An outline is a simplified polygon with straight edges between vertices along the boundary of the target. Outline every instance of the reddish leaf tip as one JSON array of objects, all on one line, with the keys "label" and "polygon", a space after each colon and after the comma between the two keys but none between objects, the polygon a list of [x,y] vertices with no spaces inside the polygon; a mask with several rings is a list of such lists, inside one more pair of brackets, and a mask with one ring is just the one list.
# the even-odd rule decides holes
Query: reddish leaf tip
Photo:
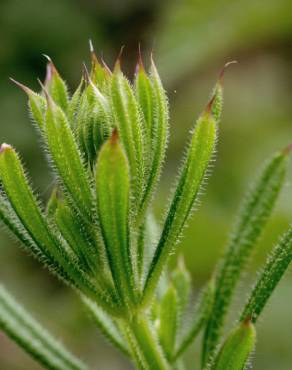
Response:
[{"label": "reddish leaf tip", "polygon": [[121,61],[123,53],[125,46],[126,45],[122,45],[120,49],[119,53],[114,65],[114,71],[120,71],[121,69]]},{"label": "reddish leaf tip", "polygon": [[242,322],[243,325],[248,327],[248,325],[249,327],[252,321],[252,317],[253,316],[249,315],[247,316],[246,316],[244,320]]},{"label": "reddish leaf tip", "polygon": [[112,72],[109,67],[106,63],[104,59],[102,58],[104,57],[101,57],[101,61],[104,68],[106,72],[110,75],[112,75]]},{"label": "reddish leaf tip", "polygon": [[112,132],[111,139],[110,137],[110,142],[112,145],[117,143],[119,138],[119,136],[118,129],[116,128],[114,128]]},{"label": "reddish leaf tip", "polygon": [[205,113],[210,114],[212,113],[212,109],[214,101],[216,97],[216,94],[214,94],[209,101],[205,109]]},{"label": "reddish leaf tip", "polygon": [[11,82],[12,82],[24,91],[25,93],[29,95],[30,94],[34,92],[29,88],[23,84],[14,79],[10,77],[11,78],[9,78]]},{"label": "reddish leaf tip", "polygon": [[222,83],[226,69],[231,65],[236,64],[238,64],[238,61],[234,60],[232,61],[230,61],[226,63],[225,64],[221,70],[219,74],[219,79],[218,77],[219,83]]}]

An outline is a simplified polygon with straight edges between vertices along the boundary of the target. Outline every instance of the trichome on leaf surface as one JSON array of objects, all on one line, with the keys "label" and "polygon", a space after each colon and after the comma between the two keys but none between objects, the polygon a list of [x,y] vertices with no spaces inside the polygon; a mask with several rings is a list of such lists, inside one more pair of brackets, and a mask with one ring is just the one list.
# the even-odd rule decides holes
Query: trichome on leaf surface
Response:
[{"label": "trichome on leaf surface", "polygon": [[[164,217],[157,224],[152,211],[152,203],[165,158],[169,132],[168,100],[152,58],[147,73],[140,56],[133,82],[129,81],[123,73],[118,58],[112,71],[103,63],[99,62],[91,46],[91,71],[84,66],[83,76],[77,90],[71,94],[52,61],[48,61],[46,78],[39,94],[19,83],[14,81],[27,95],[31,117],[40,136],[55,179],[55,185],[46,206],[33,190],[20,158],[14,148],[7,144],[2,144],[0,152],[0,214],[2,222],[21,245],[75,292],[104,336],[140,369],[151,370],[184,369],[183,354],[199,333],[203,332],[201,358],[196,360],[203,370],[243,370],[255,345],[255,324],[267,301],[292,259],[292,228],[288,229],[268,258],[231,332],[225,336],[224,329],[225,319],[241,276],[248,263],[273,209],[285,179],[289,146],[273,155],[266,163],[245,197],[223,255],[211,279],[194,302],[191,293],[191,279],[181,256],[173,271],[167,271],[168,257],[177,250],[178,243],[195,207],[215,152],[222,107],[223,91],[222,85],[224,68],[213,90],[208,104],[192,127],[175,184]],[[0,328],[46,368],[62,370],[89,368],[53,338],[12,295],[0,284]]]}]

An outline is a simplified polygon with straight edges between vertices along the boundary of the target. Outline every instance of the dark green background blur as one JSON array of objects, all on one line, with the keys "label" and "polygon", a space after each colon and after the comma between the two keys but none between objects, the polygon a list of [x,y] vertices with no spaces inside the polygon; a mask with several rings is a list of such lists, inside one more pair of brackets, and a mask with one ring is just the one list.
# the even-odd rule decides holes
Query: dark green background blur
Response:
[{"label": "dark green background blur", "polygon": [[[236,59],[240,63],[231,67],[225,77],[225,108],[221,125],[216,166],[205,192],[200,210],[194,215],[180,249],[185,253],[187,265],[192,271],[194,290],[198,290],[209,276],[222,249],[241,197],[249,181],[256,174],[261,163],[274,151],[292,142],[292,0],[192,0],[170,1],[100,0],[0,0],[0,140],[14,145],[22,155],[36,188],[45,200],[48,195],[52,180],[36,134],[29,121],[25,96],[7,80],[9,75],[38,90],[37,77],[44,78],[46,60],[41,53],[49,54],[73,90],[77,86],[83,61],[89,62],[88,39],[92,38],[98,55],[103,55],[108,64],[112,65],[121,45],[126,45],[123,60],[125,73],[132,74],[136,62],[138,43],[141,43],[146,65],[152,49],[170,98],[171,108],[171,136],[167,163],[156,202],[157,216],[161,213],[187,138],[189,129],[206,102],[219,70],[226,61]],[[1,231],[0,248],[0,279],[32,312],[72,349],[97,370],[117,370],[130,369],[131,365],[102,339],[84,313],[75,295],[49,275],[42,267],[24,253]],[[258,326],[258,341],[254,364],[256,370],[292,370],[292,277],[290,268],[268,305]],[[239,311],[256,271],[279,235],[292,222],[292,189],[290,185],[292,178],[291,163],[287,185],[236,297],[233,312]],[[0,370],[35,370],[41,368],[0,332]],[[189,369],[198,369],[197,349],[193,345],[187,356]]]}]

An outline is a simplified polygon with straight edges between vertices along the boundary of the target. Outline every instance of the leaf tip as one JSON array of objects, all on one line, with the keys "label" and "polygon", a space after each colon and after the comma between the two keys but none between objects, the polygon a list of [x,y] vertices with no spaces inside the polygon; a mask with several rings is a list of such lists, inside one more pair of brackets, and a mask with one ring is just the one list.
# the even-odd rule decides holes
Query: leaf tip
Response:
[{"label": "leaf tip", "polygon": [[28,95],[32,93],[34,92],[29,88],[23,84],[19,82],[11,77],[9,77],[9,80],[12,82],[22,90]]},{"label": "leaf tip", "polygon": [[114,72],[120,72],[121,70],[121,61],[123,53],[125,46],[126,45],[122,45],[120,49],[119,53],[114,65]]},{"label": "leaf tip", "polygon": [[238,61],[234,60],[227,62],[220,71],[219,73],[218,82],[221,83],[223,82],[224,77],[226,69],[231,65],[236,64],[238,64]]},{"label": "leaf tip", "polygon": [[4,143],[2,143],[2,145],[0,147],[0,154],[3,153],[8,150],[12,150],[12,146],[8,144]]},{"label": "leaf tip", "polygon": [[113,145],[117,144],[118,140],[119,140],[119,136],[118,129],[116,128],[114,128],[112,132],[111,138],[110,139],[110,143]]}]

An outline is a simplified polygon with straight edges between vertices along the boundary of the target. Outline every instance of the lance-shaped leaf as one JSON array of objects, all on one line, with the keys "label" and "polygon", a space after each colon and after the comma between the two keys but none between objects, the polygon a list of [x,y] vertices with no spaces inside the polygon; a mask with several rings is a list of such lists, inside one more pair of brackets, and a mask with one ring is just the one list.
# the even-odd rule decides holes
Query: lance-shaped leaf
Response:
[{"label": "lance-shaped leaf", "polygon": [[224,320],[226,314],[232,298],[234,291],[242,272],[248,261],[272,211],[279,193],[284,181],[286,171],[287,151],[285,150],[276,155],[267,163],[259,177],[247,195],[242,206],[234,229],[222,260],[216,273],[215,286],[215,299],[212,313],[205,332],[203,348],[203,363],[205,364],[213,353],[217,344]]},{"label": "lance-shaped leaf", "polygon": [[144,290],[144,302],[151,298],[161,274],[167,262],[169,255],[173,252],[184,227],[189,219],[197,199],[210,162],[214,153],[217,136],[217,124],[211,112],[213,97],[206,109],[199,118],[191,134],[191,140],[183,163],[178,181],[166,218],[160,239],[150,266]]},{"label": "lance-shaped leaf", "polygon": [[162,298],[160,305],[159,323],[158,332],[159,340],[168,360],[172,357],[175,345],[176,337],[178,326],[178,298],[176,290],[171,284]]},{"label": "lance-shaped leaf", "polygon": [[90,78],[95,85],[104,93],[104,92],[108,93],[108,87],[111,75],[111,72],[104,62],[103,61],[104,66],[99,62],[97,57],[91,40],[89,40],[89,46],[91,57],[91,65]]},{"label": "lance-shaped leaf", "polygon": [[249,357],[255,346],[256,334],[255,328],[248,318],[239,325],[236,329],[231,332],[222,347],[211,368],[211,370],[244,370],[247,363]]},{"label": "lance-shaped leaf", "polygon": [[284,235],[278,244],[273,250],[266,263],[254,287],[241,315],[241,320],[248,316],[251,317],[252,322],[256,322],[267,302],[288,267],[292,260],[292,227],[284,234]]},{"label": "lance-shaped leaf", "polygon": [[70,127],[74,130],[76,127],[76,120],[77,114],[79,111],[81,100],[83,84],[84,81],[83,78],[82,78],[78,87],[72,96],[68,104],[68,108],[67,113],[68,121],[70,125]]},{"label": "lance-shaped leaf", "polygon": [[31,238],[45,256],[50,256],[65,272],[68,277],[67,283],[72,285],[72,283],[91,297],[93,296],[102,300],[105,299],[105,307],[109,300],[102,291],[97,292],[95,287],[80,269],[62,242],[55,234],[45,219],[44,215],[36,199],[26,178],[20,161],[16,153],[10,145],[2,144],[0,151],[0,176],[2,185],[16,214],[21,223]]},{"label": "lance-shaped leaf", "polygon": [[40,245],[38,240],[34,240],[24,226],[14,210],[11,204],[4,194],[1,194],[0,199],[0,218],[3,223],[9,231],[11,235],[21,242],[21,246],[30,254],[31,254],[44,265],[54,274],[64,281],[70,282],[70,278],[64,270],[56,261],[51,254]]},{"label": "lance-shaped leaf", "polygon": [[96,190],[98,214],[109,263],[114,281],[122,301],[128,304],[133,301],[136,294],[134,290],[134,282],[131,251],[130,246],[129,214],[130,180],[128,160],[119,141],[116,129],[110,138],[103,146],[99,154],[96,169]]},{"label": "lance-shaped leaf", "polygon": [[72,370],[86,370],[87,366],[74,356],[55,338],[36,321],[6,290],[3,285],[0,285],[0,329],[2,330],[46,369],[55,370],[53,369]]},{"label": "lance-shaped leaf", "polygon": [[94,245],[87,237],[85,227],[82,223],[78,218],[66,204],[59,202],[55,214],[55,221],[60,231],[64,238],[68,243],[80,261],[82,266],[84,266],[85,270],[95,274],[98,268],[99,258],[97,251]]},{"label": "lance-shaped leaf", "polygon": [[138,74],[137,87],[139,101],[143,111],[146,124],[146,130],[148,137],[150,134],[150,146],[149,150],[150,158],[149,172],[140,212],[143,213],[148,204],[151,199],[160,176],[165,157],[169,132],[168,119],[168,102],[166,94],[164,90],[157,70],[152,59],[151,61],[150,76],[149,80],[145,73],[141,68]]},{"label": "lance-shaped leaf", "polygon": [[86,158],[91,164],[95,161],[97,153],[103,143],[110,135],[112,128],[113,121],[111,115],[109,101],[93,83],[88,74],[87,76],[88,84],[81,98],[79,110],[77,116],[77,134],[82,151],[85,153]]},{"label": "lance-shaped leaf", "polygon": [[92,216],[92,212],[94,204],[90,186],[90,182],[77,145],[73,134],[71,130],[65,115],[61,109],[47,96],[48,102],[48,107],[46,115],[45,131],[46,133],[48,150],[53,163],[53,166],[57,173],[60,182],[69,198],[74,205],[87,220],[91,220]]},{"label": "lance-shaped leaf", "polygon": [[56,104],[65,112],[67,113],[69,101],[69,97],[68,90],[67,86],[65,82],[61,77],[55,66],[50,58],[46,56],[48,60],[47,67],[47,71],[45,83],[45,86],[47,90]]},{"label": "lance-shaped leaf", "polygon": [[143,194],[144,170],[144,150],[142,126],[138,106],[132,88],[120,69],[119,64],[117,64],[111,81],[111,90],[112,108],[115,119],[115,122],[119,130],[119,133],[128,158],[130,168],[132,187],[132,192],[135,199],[134,207],[139,206],[142,194]]},{"label": "lance-shaped leaf", "polygon": [[194,311],[192,314],[192,320],[190,321],[182,334],[179,339],[177,347],[172,359],[174,361],[178,359],[186,350],[189,346],[195,339],[198,335],[206,323],[209,318],[213,303],[214,299],[214,282],[211,280],[207,285],[200,295]]},{"label": "lance-shaped leaf", "polygon": [[[139,57],[139,61],[136,68],[135,85],[135,92],[136,98],[140,108],[143,115],[143,119],[144,129],[147,139],[145,142],[147,145],[147,150],[152,150],[152,141],[153,121],[154,117],[153,116],[153,104],[154,102],[152,85],[150,79],[145,70],[142,60],[141,55]],[[151,159],[151,153],[149,153]]]}]

